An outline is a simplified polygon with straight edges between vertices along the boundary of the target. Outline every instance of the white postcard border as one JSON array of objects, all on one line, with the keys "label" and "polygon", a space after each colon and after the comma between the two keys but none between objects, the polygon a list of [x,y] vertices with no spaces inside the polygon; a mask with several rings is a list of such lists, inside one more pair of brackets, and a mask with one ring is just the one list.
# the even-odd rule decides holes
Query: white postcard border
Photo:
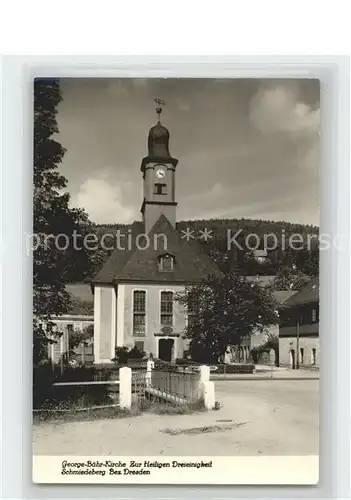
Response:
[{"label": "white postcard border", "polygon": [[91,457],[81,456],[58,456],[36,455],[33,459],[33,483],[53,484],[124,484],[203,485],[290,485],[309,486],[318,484],[319,470],[319,455],[295,456],[223,456],[219,457],[177,456],[132,456],[128,457],[98,456]]}]

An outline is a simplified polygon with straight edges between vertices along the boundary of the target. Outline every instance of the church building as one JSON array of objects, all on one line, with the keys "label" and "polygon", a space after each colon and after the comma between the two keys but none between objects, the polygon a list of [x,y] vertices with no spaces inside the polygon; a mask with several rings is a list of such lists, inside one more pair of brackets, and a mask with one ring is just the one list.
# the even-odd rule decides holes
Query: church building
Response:
[{"label": "church building", "polygon": [[141,160],[141,177],[143,184],[143,199],[141,203],[142,220],[134,222],[122,241],[117,246],[91,283],[94,295],[94,363],[110,363],[115,356],[115,348],[121,346],[133,347],[166,361],[172,361],[182,357],[187,347],[187,341],[182,338],[187,323],[191,321],[193,311],[184,309],[175,299],[177,294],[188,285],[195,284],[210,275],[221,275],[220,271],[194,239],[187,238],[176,229],[176,181],[178,160],[171,155],[169,147],[170,135],[168,129],[159,121],[162,109],[157,107],[158,123],[150,129],[148,137],[148,155]]}]

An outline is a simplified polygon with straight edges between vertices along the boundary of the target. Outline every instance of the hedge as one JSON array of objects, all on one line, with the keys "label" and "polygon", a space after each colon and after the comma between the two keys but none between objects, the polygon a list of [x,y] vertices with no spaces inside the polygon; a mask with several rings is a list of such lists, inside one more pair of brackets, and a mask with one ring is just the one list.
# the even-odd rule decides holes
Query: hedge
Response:
[{"label": "hedge", "polygon": [[254,364],[246,364],[242,363],[242,364],[238,363],[240,364],[227,364],[211,365],[211,373],[222,374],[251,374],[254,372],[255,366]]}]

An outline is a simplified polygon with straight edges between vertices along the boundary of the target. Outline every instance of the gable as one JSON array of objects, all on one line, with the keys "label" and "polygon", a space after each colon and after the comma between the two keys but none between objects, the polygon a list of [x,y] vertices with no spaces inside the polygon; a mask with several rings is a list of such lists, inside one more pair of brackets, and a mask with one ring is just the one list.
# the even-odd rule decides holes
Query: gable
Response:
[{"label": "gable", "polygon": [[[179,283],[196,283],[210,275],[223,275],[218,268],[195,241],[187,242],[173,227],[164,215],[161,215],[147,236],[148,246],[144,249],[146,238],[141,238],[139,247],[130,252],[124,251],[126,255],[119,255],[124,252],[120,250],[114,251],[109,260],[97,276],[93,282],[101,280],[108,282],[117,281],[122,282],[135,281]],[[158,264],[159,257],[167,253],[174,256],[175,263],[174,270],[170,272],[161,271]],[[141,235],[143,231],[139,231],[134,237]]]}]

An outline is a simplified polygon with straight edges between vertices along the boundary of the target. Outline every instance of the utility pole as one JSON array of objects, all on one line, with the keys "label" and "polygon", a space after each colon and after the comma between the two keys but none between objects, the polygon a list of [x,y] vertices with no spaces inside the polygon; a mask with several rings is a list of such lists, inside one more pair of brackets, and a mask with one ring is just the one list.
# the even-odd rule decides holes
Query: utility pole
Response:
[{"label": "utility pole", "polygon": [[63,332],[60,338],[60,370],[61,376],[63,375],[64,371],[64,348],[63,335],[64,335]]},{"label": "utility pole", "polygon": [[298,319],[296,327],[296,358],[295,362],[296,366],[296,369],[299,369],[299,345],[300,327],[300,319]]}]

